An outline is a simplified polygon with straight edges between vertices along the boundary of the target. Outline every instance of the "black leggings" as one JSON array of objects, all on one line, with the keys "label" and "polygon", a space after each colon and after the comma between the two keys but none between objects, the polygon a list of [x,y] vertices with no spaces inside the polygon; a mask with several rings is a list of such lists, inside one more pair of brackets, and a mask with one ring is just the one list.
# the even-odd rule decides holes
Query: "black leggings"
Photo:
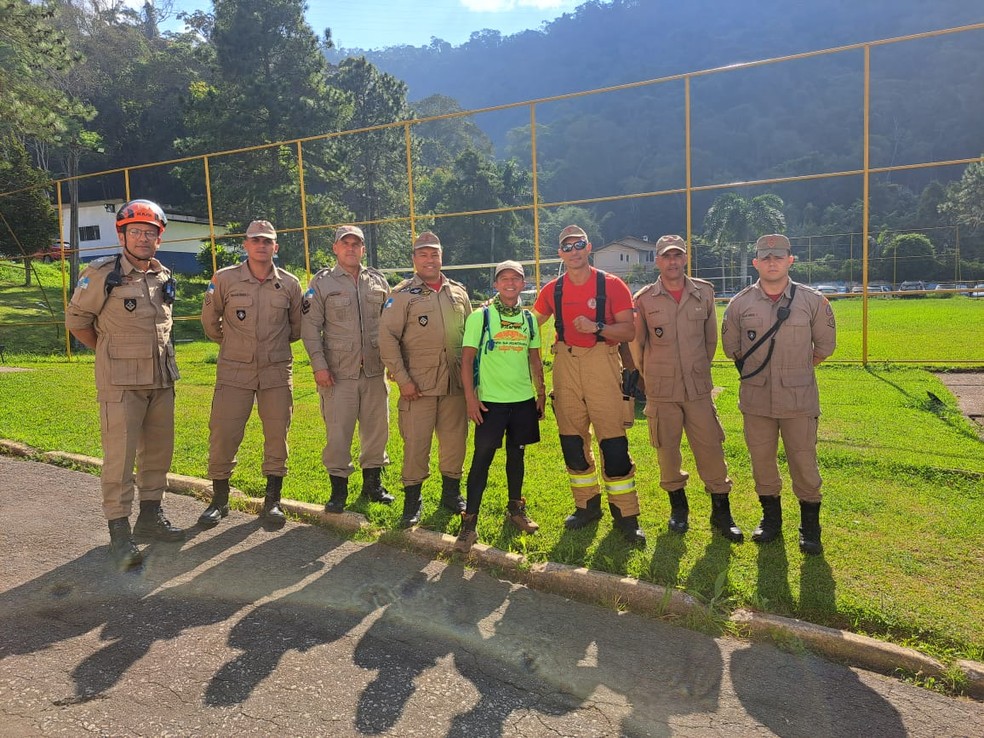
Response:
[{"label": "black leggings", "polygon": [[[467,492],[466,515],[478,514],[484,492],[487,485],[490,466],[498,449],[494,447],[483,447],[475,449],[466,484]],[[525,446],[514,446],[506,443],[506,474],[509,500],[517,500],[521,498],[525,471],[524,459],[525,451]]]}]

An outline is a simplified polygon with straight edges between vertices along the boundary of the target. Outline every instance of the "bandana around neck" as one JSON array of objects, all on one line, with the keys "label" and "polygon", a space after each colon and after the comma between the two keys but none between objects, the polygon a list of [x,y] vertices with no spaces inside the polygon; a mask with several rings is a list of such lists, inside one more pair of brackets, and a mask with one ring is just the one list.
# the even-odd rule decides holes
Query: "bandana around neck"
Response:
[{"label": "bandana around neck", "polygon": [[501,315],[508,317],[514,317],[518,315],[522,312],[522,302],[520,299],[515,306],[511,307],[506,306],[502,301],[500,295],[497,293],[493,299],[493,304]]}]

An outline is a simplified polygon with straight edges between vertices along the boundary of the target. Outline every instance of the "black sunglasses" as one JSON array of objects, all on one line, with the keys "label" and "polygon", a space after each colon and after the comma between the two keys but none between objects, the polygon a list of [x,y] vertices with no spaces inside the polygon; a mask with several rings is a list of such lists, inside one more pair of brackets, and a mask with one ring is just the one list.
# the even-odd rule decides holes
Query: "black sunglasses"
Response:
[{"label": "black sunglasses", "polygon": [[587,241],[582,239],[573,243],[565,244],[561,244],[560,250],[565,253],[569,253],[575,249],[579,251],[583,250],[587,247],[588,243]]}]

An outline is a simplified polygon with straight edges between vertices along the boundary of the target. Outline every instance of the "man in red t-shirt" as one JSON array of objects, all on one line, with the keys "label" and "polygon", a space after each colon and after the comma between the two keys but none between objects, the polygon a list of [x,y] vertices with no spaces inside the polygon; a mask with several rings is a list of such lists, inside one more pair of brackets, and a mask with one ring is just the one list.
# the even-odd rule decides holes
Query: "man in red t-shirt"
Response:
[{"label": "man in red t-shirt", "polygon": [[579,529],[602,517],[600,489],[591,444],[590,427],[598,439],[602,460],[602,476],[615,526],[630,542],[645,544],[645,536],[638,523],[639,505],[635,485],[635,467],[629,454],[622,413],[621,364],[619,344],[633,339],[635,333],[631,292],[622,280],[594,269],[587,260],[592,249],[586,233],[574,224],[560,231],[558,254],[565,266],[565,274],[549,283],[539,292],[533,311],[541,325],[553,314],[558,339],[554,345],[553,400],[562,449],[576,508],[565,520],[566,529]]}]

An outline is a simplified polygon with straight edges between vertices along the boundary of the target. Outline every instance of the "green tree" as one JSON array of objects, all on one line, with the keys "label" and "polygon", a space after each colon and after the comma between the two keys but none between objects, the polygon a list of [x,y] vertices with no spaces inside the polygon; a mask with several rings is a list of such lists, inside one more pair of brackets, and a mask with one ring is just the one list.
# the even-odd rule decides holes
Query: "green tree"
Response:
[{"label": "green tree", "polygon": [[[327,65],[319,39],[303,18],[304,4],[301,0],[216,0],[211,23],[198,16],[195,28],[207,32],[216,57],[208,78],[192,83],[185,124],[189,133],[177,142],[181,151],[190,154],[236,149],[335,131],[348,116],[350,105],[343,93],[327,86]],[[272,221],[278,229],[296,228],[302,224],[300,201],[300,166],[294,145],[284,145],[210,159],[210,174],[215,220],[237,227],[258,216]],[[338,189],[340,168],[334,158],[336,146],[330,142],[315,142],[303,146],[307,220],[309,227],[346,220],[350,213],[330,194]],[[286,233],[279,239],[284,262],[298,262],[301,257],[302,240],[299,233]],[[204,178],[200,162],[182,168],[181,175],[198,198],[204,195]]]},{"label": "green tree", "polygon": [[949,216],[958,223],[969,227],[971,231],[977,231],[984,223],[984,161],[978,161],[968,165],[959,181],[953,183],[947,188],[945,199],[938,207],[940,213]]},{"label": "green tree", "polygon": [[23,258],[26,286],[31,284],[30,255],[41,250],[57,238],[58,227],[56,214],[47,196],[46,186],[48,182],[46,174],[32,166],[27,152],[21,140],[8,132],[0,141],[0,193],[11,193],[0,196],[0,256]]},{"label": "green tree", "polygon": [[932,276],[937,266],[933,245],[929,238],[920,233],[903,233],[895,236],[890,240],[883,253],[882,268],[883,278],[895,284],[908,280],[925,280]]},{"label": "green tree", "polygon": [[704,240],[720,255],[723,275],[728,256],[736,254],[740,262],[741,286],[747,282],[750,248],[759,236],[766,233],[776,233],[784,230],[786,223],[783,211],[783,200],[776,194],[764,194],[748,199],[734,193],[726,193],[716,199],[705,215],[703,232]]},{"label": "green tree", "polygon": [[[421,165],[430,169],[453,166],[455,158],[469,148],[473,149],[488,157],[493,156],[493,147],[490,139],[475,123],[470,117],[457,116],[418,124],[415,132],[419,141],[417,147],[420,152],[419,158]],[[414,116],[420,118],[453,114],[462,111],[461,105],[457,101],[444,95],[436,94],[412,104]]]},{"label": "green tree", "polygon": [[45,0],[38,2],[23,0],[0,0],[0,109],[4,110],[0,122],[0,133],[14,133],[53,141],[66,130],[66,118],[83,113],[85,106],[72,97],[56,80],[80,60],[80,54],[71,48],[66,34],[58,29],[54,21],[55,3]]},{"label": "green tree", "polygon": [[[346,170],[343,199],[358,221],[370,221],[405,215],[409,212],[404,129],[399,126],[366,131],[341,137],[339,144],[339,157]],[[344,59],[328,79],[333,87],[346,93],[352,103],[351,114],[344,122],[346,128],[352,130],[373,127],[411,118],[411,112],[406,101],[406,85],[391,75],[382,73],[363,57]],[[365,227],[367,259],[370,265],[379,266],[381,241],[385,240],[393,244],[403,242],[408,231],[406,225],[369,223]]]},{"label": "green tree", "polygon": [[[488,210],[528,203],[530,199],[530,176],[514,161],[499,163],[486,158],[474,150],[468,150],[457,158],[452,170],[439,169],[423,185],[423,203],[428,212],[440,213]],[[508,259],[532,257],[532,233],[516,212],[497,212],[440,219],[434,227],[444,246],[444,259],[446,264],[492,263]],[[489,282],[488,274],[469,272],[459,277],[472,289],[487,289]]]}]

